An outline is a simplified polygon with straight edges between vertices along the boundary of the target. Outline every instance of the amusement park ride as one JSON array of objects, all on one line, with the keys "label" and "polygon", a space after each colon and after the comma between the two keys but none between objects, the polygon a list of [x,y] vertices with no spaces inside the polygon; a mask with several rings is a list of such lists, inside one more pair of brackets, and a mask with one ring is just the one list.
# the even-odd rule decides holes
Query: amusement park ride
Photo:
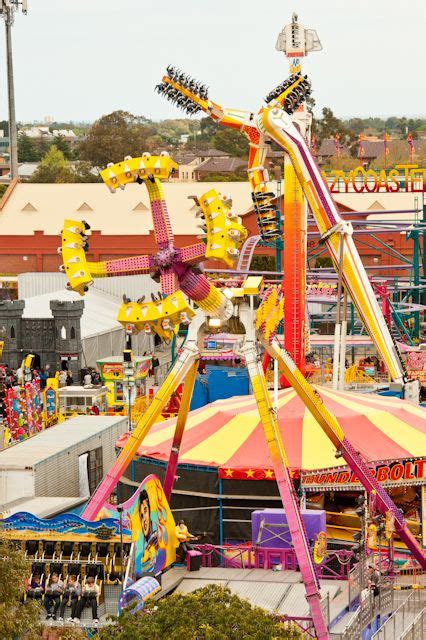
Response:
[{"label": "amusement park ride", "polygon": [[[212,284],[198,267],[207,258],[219,259],[229,266],[235,264],[247,233],[228,201],[224,201],[214,189],[197,199],[206,241],[183,248],[176,248],[161,182],[178,166],[164,153],[156,157],[146,153],[139,158],[128,158],[101,171],[102,178],[112,192],[136,181],[147,186],[158,252],[156,256],[139,256],[95,263],[86,261],[90,231],[86,222],[65,220],[62,236],[63,271],[67,274],[68,287],[84,295],[95,277],[149,273],[161,285],[161,294],[151,302],[126,300],[118,314],[122,326],[133,325],[137,331],[156,332],[162,339],[171,339],[182,322],[189,324],[187,341],[147,410],[141,417],[116,461],[91,498],[83,514],[88,521],[95,519],[156,420],[178,386],[185,383],[164,484],[165,496],[170,499],[200,354],[200,330],[206,322],[220,326],[226,331],[226,322],[237,312],[246,332],[242,349],[262,423],[283,505],[286,513],[317,636],[321,640],[328,638],[327,625],[320,604],[320,586],[290,474],[286,452],[258,353],[258,344],[278,363],[279,371],[292,386],[335,447],[337,455],[342,456],[370,495],[374,497],[377,509],[393,522],[394,529],[422,567],[426,569],[426,557],[398,509],[374,477],[361,456],[349,442],[337,420],[324,405],[319,394],[307,381],[290,354],[280,346],[275,334],[284,312],[284,325],[287,332],[285,309],[286,286],[264,289],[259,281],[257,291],[263,301],[255,313],[251,289],[222,290]],[[157,91],[192,115],[202,110],[218,123],[243,132],[249,140],[248,174],[261,238],[275,238],[279,232],[274,202],[275,194],[271,192],[265,162],[269,143],[274,140],[285,153],[295,178],[309,204],[323,241],[327,246],[336,269],[341,272],[344,285],[388,369],[391,378],[404,385],[406,398],[418,388],[410,383],[352,238],[352,226],[340,216],[303,135],[294,124],[291,116],[310,93],[310,83],[298,70],[268,94],[266,101],[257,113],[225,108],[209,99],[207,88],[183,73],[169,66]],[[300,192],[297,196],[297,217],[303,218],[305,211]],[[304,233],[302,223],[296,233]]]}]

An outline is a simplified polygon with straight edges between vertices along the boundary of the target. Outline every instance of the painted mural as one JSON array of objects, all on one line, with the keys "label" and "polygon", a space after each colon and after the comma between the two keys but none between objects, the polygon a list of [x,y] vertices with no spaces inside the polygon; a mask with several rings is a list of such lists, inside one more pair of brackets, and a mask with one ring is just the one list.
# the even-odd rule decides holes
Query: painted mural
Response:
[{"label": "painted mural", "polygon": [[[151,475],[146,478],[128,501],[123,504],[123,526],[131,531],[131,537],[135,545],[134,577],[137,579],[148,573],[157,574],[175,561],[177,542],[175,531],[175,522],[160,481],[155,475]],[[102,518],[106,516],[118,519],[119,515],[116,507],[107,503],[99,514]]]}]

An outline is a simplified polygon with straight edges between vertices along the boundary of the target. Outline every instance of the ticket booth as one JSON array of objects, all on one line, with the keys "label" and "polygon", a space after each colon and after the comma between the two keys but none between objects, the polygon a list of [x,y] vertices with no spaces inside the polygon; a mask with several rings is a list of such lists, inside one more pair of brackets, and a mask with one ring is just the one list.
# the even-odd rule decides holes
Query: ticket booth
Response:
[{"label": "ticket booth", "polygon": [[58,390],[59,402],[59,412],[65,417],[69,417],[76,414],[81,415],[88,415],[92,406],[96,405],[99,409],[99,414],[105,414],[107,411],[107,396],[108,390],[105,386],[99,387],[85,387],[72,385],[72,386],[63,387]]}]

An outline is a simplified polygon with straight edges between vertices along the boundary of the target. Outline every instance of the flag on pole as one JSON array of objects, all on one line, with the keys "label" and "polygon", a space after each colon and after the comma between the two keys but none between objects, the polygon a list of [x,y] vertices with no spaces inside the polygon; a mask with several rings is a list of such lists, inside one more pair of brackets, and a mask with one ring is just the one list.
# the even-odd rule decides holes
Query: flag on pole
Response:
[{"label": "flag on pole", "polygon": [[390,138],[389,134],[386,132],[385,131],[383,140],[384,144],[384,167],[386,170],[387,158],[387,157],[389,154],[388,142]]},{"label": "flag on pole", "polygon": [[365,154],[364,143],[364,134],[360,132],[359,137],[358,153],[358,157],[361,161],[362,160]]},{"label": "flag on pole", "polygon": [[337,133],[334,138],[336,153],[336,157],[339,158],[340,156],[340,135]]},{"label": "flag on pole", "polygon": [[409,146],[410,152],[410,162],[414,161],[413,160],[413,156],[415,152],[415,150],[412,133],[410,131],[407,137],[407,142]]},{"label": "flag on pole", "polygon": [[383,142],[384,140],[384,150],[385,156],[388,156],[390,151],[389,150],[388,146],[388,142],[390,139],[389,133],[385,132]]},{"label": "flag on pole", "polygon": [[312,135],[311,142],[311,147],[312,153],[315,157],[316,156],[317,150],[316,140],[316,136],[314,135]]}]

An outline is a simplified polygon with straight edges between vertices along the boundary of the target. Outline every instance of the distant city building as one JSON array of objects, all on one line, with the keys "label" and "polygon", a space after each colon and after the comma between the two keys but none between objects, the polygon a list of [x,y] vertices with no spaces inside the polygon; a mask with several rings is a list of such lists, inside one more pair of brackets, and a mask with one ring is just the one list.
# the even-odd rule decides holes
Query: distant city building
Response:
[{"label": "distant city building", "polygon": [[[19,179],[24,180],[29,180],[39,166],[39,162],[29,162],[27,163],[20,163],[18,166],[18,173]],[[0,162],[0,184],[8,183],[10,180],[10,169],[9,162],[3,166]],[[4,171],[2,172],[3,167]]]},{"label": "distant city building", "polygon": [[74,131],[70,129],[54,129],[51,131],[49,126],[44,126],[38,125],[27,128],[23,128],[18,131],[18,135],[25,135],[29,138],[36,140],[44,139],[52,142],[54,138],[61,137],[67,142],[72,143],[76,142],[78,138]]},{"label": "distant city building", "polygon": [[4,135],[4,131],[0,128],[0,157],[4,160],[5,158],[9,159],[10,151],[9,146],[10,144],[9,137]]}]

